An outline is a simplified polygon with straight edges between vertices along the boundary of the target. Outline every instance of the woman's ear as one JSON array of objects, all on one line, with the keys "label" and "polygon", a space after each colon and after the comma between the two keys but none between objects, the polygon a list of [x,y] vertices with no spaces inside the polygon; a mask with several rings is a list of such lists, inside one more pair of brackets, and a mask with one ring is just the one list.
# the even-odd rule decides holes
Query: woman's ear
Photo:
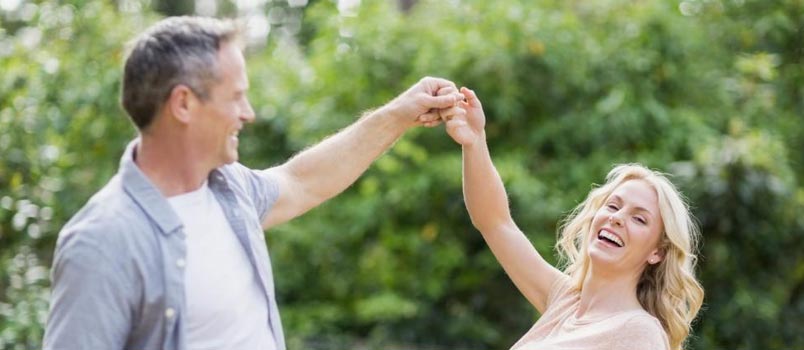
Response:
[{"label": "woman's ear", "polygon": [[652,251],[647,260],[648,264],[653,265],[657,264],[663,260],[665,255],[665,253],[664,249],[658,248],[657,248]]}]

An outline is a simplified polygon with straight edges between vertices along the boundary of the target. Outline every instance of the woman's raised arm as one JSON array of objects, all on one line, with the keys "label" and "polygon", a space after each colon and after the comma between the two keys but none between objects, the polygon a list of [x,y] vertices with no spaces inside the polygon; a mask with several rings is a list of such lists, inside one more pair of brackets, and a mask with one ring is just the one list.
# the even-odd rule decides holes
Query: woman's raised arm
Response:
[{"label": "woman's raised arm", "polygon": [[543,259],[532,244],[517,226],[510,214],[508,199],[502,180],[493,164],[485,137],[485,116],[480,102],[474,92],[466,88],[461,88],[466,100],[459,105],[467,111],[464,115],[445,116],[447,132],[457,142],[463,146],[463,188],[465,203],[473,224],[481,233],[491,250],[506,272],[520,291],[540,312],[544,312],[550,288],[563,273]]}]

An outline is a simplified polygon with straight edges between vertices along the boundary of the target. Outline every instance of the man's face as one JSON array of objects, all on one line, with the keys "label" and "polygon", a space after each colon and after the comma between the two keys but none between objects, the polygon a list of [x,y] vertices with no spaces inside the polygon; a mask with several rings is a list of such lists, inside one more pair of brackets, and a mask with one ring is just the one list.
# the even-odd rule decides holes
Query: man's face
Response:
[{"label": "man's face", "polygon": [[221,47],[218,53],[218,65],[220,80],[210,88],[210,95],[208,99],[197,104],[196,109],[193,114],[196,119],[193,124],[194,145],[200,148],[206,159],[210,161],[213,168],[234,162],[238,160],[238,135],[244,124],[254,120],[254,112],[246,96],[249,85],[244,58],[239,48],[235,44],[225,43]]}]

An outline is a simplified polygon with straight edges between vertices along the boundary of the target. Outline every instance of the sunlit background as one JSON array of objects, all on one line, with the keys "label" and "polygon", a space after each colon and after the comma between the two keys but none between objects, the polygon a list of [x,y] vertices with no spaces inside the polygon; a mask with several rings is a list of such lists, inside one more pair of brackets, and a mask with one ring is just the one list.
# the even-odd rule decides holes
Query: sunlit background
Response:
[{"label": "sunlit background", "polygon": [[[639,162],[668,173],[687,196],[704,233],[697,272],[708,294],[687,347],[691,349],[804,349],[804,103],[804,0],[727,0],[641,1],[615,0],[472,0],[276,1],[0,0],[0,349],[40,349],[49,298],[49,267],[58,230],[115,172],[123,147],[136,133],[118,103],[125,43],[165,15],[197,14],[240,19],[246,31],[251,100],[259,118],[241,137],[241,162],[256,168],[272,166],[355,120],[361,113],[384,103],[425,75],[443,76],[477,90],[489,118],[487,132],[492,154],[509,191],[514,218],[544,256],[554,263],[555,231],[561,219],[616,163]],[[462,203],[459,148],[438,129],[412,129],[348,191],[304,216],[266,233],[277,285],[279,304],[290,349],[507,349],[539,318],[505,275],[470,222]]]}]

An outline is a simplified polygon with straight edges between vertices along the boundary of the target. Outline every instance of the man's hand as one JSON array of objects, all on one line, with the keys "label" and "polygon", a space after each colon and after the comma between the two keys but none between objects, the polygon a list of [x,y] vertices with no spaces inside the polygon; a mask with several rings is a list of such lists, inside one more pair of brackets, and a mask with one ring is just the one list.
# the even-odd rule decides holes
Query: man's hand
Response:
[{"label": "man's hand", "polygon": [[464,99],[464,95],[461,94],[454,83],[446,79],[430,77],[425,77],[387,104],[388,112],[398,120],[409,126],[419,125],[432,126],[438,125],[441,121],[438,110],[450,108],[456,105],[457,102]]}]

